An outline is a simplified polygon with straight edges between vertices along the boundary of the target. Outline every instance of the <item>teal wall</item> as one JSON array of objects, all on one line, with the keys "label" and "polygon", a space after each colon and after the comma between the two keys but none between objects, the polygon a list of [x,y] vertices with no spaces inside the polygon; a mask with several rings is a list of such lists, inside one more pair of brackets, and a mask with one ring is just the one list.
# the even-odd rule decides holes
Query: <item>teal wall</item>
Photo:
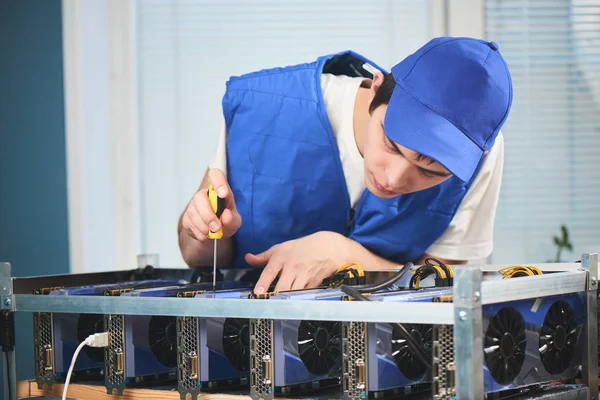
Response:
[{"label": "teal wall", "polygon": [[[0,261],[12,262],[14,276],[66,273],[69,269],[68,229],[63,74],[62,13],[61,0],[0,0]],[[17,314],[17,357],[19,379],[33,377],[32,328],[31,315]]]}]

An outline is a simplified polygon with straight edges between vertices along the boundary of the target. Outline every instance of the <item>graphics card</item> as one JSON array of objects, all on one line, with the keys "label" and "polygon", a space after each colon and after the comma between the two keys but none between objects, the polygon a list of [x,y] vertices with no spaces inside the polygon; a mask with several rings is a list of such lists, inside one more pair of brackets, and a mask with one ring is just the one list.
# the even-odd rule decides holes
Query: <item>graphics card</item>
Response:
[{"label": "graphics card", "polygon": [[[421,359],[411,349],[404,333],[408,333],[414,342],[431,359],[433,325],[417,324],[369,323],[361,322],[343,323],[344,363],[343,386],[344,398],[373,398],[396,397],[401,394],[413,393],[431,389],[431,371]],[[369,295],[369,300],[376,302],[431,302],[451,296],[452,290],[448,288],[432,288],[427,289],[394,291]]]},{"label": "graphics card", "polygon": [[523,387],[533,384],[558,381],[574,378],[579,371],[582,363],[581,350],[581,336],[584,317],[584,304],[579,294],[566,295],[524,300],[483,306],[484,388],[486,393],[490,393]]},{"label": "graphics card", "polygon": [[[333,321],[289,320],[268,320],[258,319],[250,321],[251,339],[251,395],[269,398],[278,395],[287,395],[340,384],[342,373],[342,343],[341,339],[342,327],[341,323]],[[312,289],[306,290],[285,292],[269,296],[269,301],[295,301],[310,300],[339,301],[346,295],[338,289]]]},{"label": "graphics card", "polygon": [[[249,373],[249,326],[248,319],[228,318],[213,318],[179,317],[177,321],[178,349],[178,390],[182,399],[190,398],[196,400],[200,391],[223,390],[247,386]],[[236,285],[240,288],[219,290],[215,292],[209,291],[195,295],[195,299],[209,299],[213,298],[226,299],[248,299],[251,293],[252,283],[237,282],[229,286]]]}]

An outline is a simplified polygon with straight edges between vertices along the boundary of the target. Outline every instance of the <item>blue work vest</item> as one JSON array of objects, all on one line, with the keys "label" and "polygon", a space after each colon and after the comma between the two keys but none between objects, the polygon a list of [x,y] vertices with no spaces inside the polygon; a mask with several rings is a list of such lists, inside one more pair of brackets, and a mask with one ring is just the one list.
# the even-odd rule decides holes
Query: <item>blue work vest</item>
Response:
[{"label": "blue work vest", "polygon": [[372,78],[372,74],[363,66],[367,63],[385,73],[383,69],[356,53],[350,51],[321,57],[311,63],[259,71],[229,79],[222,103],[227,132],[227,158],[228,178],[243,223],[234,237],[235,255],[232,266],[236,268],[248,267],[244,259],[246,253],[260,253],[277,244],[321,231],[333,231],[344,235],[358,242],[377,255],[400,264],[418,259],[448,227],[472,181],[464,182],[453,176],[441,184],[425,190],[388,199],[382,199],[365,190],[353,213],[348,192],[337,145],[324,103],[320,78],[324,73]]}]

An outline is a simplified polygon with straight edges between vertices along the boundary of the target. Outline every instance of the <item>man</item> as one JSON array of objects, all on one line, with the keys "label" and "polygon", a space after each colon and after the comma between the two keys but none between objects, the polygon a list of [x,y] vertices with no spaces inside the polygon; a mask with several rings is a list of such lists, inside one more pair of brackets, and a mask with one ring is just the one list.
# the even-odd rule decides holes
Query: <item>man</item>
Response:
[{"label": "man", "polygon": [[[213,245],[206,235],[222,226],[224,235],[218,244],[219,265],[264,268],[254,290],[262,294],[278,276],[276,291],[314,287],[348,261],[360,263],[365,269],[393,268],[410,261],[419,263],[431,255],[453,265],[489,256],[492,250],[492,235],[503,165],[503,139],[500,132],[512,105],[512,85],[508,68],[495,43],[469,38],[437,37],[392,68],[390,73],[351,51],[323,57],[311,63],[256,72],[230,79],[222,102],[225,122],[216,158],[178,222],[179,242],[184,260],[192,267],[212,265]],[[210,183],[227,205],[220,222],[212,211],[206,195]]]}]

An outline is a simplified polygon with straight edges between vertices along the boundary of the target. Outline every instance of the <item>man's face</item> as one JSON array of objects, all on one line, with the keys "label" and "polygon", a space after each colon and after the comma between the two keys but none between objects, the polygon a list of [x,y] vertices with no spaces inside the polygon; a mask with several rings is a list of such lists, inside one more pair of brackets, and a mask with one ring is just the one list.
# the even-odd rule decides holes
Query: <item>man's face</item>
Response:
[{"label": "man's face", "polygon": [[363,149],[365,180],[367,188],[375,195],[382,198],[391,198],[400,195],[420,191],[442,183],[451,176],[448,170],[438,163],[392,141],[386,135],[383,128],[385,114],[387,110],[387,105],[382,105],[373,111],[368,124],[368,130]]}]

